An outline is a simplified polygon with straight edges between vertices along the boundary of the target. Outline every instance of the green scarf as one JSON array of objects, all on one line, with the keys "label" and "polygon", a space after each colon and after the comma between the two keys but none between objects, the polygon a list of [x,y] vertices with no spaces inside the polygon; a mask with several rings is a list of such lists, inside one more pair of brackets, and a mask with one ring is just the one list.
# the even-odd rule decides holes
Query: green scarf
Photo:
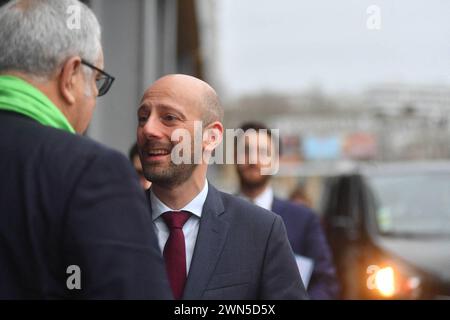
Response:
[{"label": "green scarf", "polygon": [[0,110],[6,110],[22,114],[31,118],[46,126],[48,126],[74,133],[76,132],[60,110],[51,102],[49,98],[36,88],[25,81],[17,77],[6,75],[0,75]]}]

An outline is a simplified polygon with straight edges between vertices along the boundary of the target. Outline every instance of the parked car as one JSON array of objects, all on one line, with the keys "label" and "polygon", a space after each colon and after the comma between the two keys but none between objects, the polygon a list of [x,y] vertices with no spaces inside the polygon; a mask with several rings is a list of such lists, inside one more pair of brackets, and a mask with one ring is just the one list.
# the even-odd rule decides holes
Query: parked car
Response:
[{"label": "parked car", "polygon": [[362,166],[350,173],[342,174],[325,179],[323,194],[320,207],[323,215],[324,227],[333,253],[342,290],[341,298],[346,299],[440,299],[450,299],[450,162],[433,162],[429,163],[402,163],[373,166]]}]

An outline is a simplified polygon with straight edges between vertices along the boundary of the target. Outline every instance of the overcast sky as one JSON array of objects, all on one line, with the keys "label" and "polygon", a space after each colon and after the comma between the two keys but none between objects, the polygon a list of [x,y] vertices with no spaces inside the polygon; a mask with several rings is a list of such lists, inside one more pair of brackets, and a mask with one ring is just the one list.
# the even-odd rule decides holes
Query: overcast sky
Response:
[{"label": "overcast sky", "polygon": [[[357,92],[374,83],[397,81],[416,84],[450,84],[450,0],[378,0],[374,1],[358,0],[308,0],[217,0],[218,54],[217,60],[221,85],[228,97],[260,91],[274,91],[291,92],[319,86],[329,92]],[[365,12],[370,5],[377,5],[381,11],[381,30],[370,30],[365,26],[369,15]]]}]

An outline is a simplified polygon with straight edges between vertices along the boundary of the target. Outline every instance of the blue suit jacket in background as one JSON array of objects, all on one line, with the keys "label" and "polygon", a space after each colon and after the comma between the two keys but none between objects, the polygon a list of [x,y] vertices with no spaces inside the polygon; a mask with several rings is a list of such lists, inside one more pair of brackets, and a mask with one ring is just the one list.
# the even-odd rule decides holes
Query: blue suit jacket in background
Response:
[{"label": "blue suit jacket in background", "polygon": [[313,259],[314,263],[314,267],[308,287],[308,294],[311,299],[336,299],[338,296],[339,287],[330,249],[320,223],[318,216],[310,209],[301,205],[275,197],[272,206],[272,211],[280,215],[285,224],[289,241],[293,249],[294,253]]}]

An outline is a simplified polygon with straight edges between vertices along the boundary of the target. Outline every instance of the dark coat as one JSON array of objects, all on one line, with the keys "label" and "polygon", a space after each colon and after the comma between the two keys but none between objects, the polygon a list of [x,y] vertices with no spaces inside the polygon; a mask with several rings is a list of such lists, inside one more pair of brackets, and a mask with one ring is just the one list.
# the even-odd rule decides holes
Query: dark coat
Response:
[{"label": "dark coat", "polygon": [[[171,294],[162,259],[153,230],[144,194],[138,182],[136,174],[126,158],[122,155],[87,138],[42,125],[31,119],[12,112],[0,111],[0,299],[52,299],[67,298],[98,299],[171,299]],[[66,283],[74,271],[67,273],[67,268],[72,265],[79,266],[81,273],[81,290],[69,290]]]}]

